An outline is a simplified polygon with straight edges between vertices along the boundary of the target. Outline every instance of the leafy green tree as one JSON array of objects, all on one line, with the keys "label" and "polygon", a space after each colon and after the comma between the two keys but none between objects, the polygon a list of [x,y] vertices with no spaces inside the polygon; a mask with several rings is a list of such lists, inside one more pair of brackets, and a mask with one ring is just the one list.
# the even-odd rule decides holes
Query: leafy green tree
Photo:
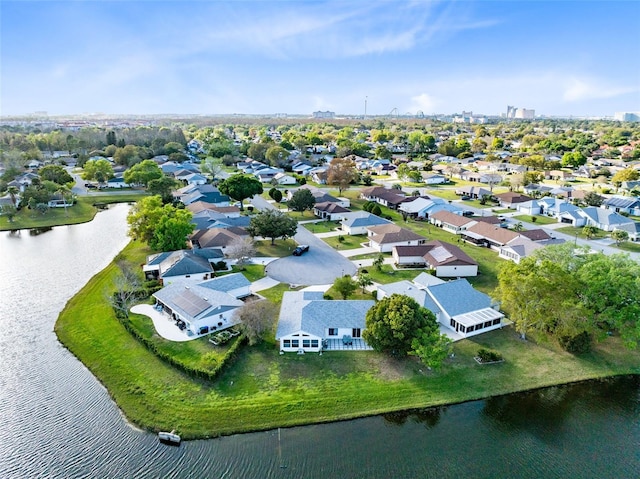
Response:
[{"label": "leafy green tree", "polygon": [[250,224],[247,230],[252,237],[260,236],[271,239],[272,246],[277,238],[281,238],[286,239],[294,236],[297,230],[297,223],[295,220],[279,210],[268,209],[259,212],[258,214],[251,217]]},{"label": "leafy green tree", "polygon": [[240,209],[244,211],[243,202],[246,199],[263,192],[263,187],[261,182],[253,176],[237,174],[238,175],[233,175],[219,183],[219,191],[229,196],[235,200],[240,201]]},{"label": "leafy green tree", "polygon": [[129,236],[136,240],[140,240],[149,243],[153,238],[155,231],[155,226],[163,215],[163,203],[160,196],[148,196],[137,201],[132,207],[127,217],[127,221],[129,225]]},{"label": "leafy green tree", "polygon": [[183,153],[184,149],[183,145],[177,142],[169,142],[164,145],[164,148],[165,154],[170,155],[173,153]]},{"label": "leafy green tree", "polygon": [[640,179],[640,172],[632,168],[628,168],[619,171],[611,177],[611,182],[617,187],[621,186],[622,182],[635,181]]},{"label": "leafy green tree", "polygon": [[599,229],[594,226],[590,225],[587,225],[582,228],[582,232],[585,237],[589,240],[596,236],[599,230]]},{"label": "leafy green tree", "polygon": [[296,190],[287,204],[290,209],[301,213],[307,210],[312,210],[315,204],[315,198],[311,192],[311,191],[305,188],[301,188]]},{"label": "leafy green tree", "polygon": [[337,278],[333,283],[333,287],[341,296],[343,300],[345,300],[354,293],[358,286],[356,282],[350,276],[346,275]]},{"label": "leafy green tree", "polygon": [[62,166],[56,165],[47,165],[42,167],[39,171],[40,178],[44,180],[48,180],[56,183],[60,185],[64,185],[70,183],[74,183],[74,179]]},{"label": "leafy green tree", "polygon": [[129,184],[141,184],[148,187],[149,182],[163,177],[164,175],[160,167],[152,160],[145,160],[132,166],[125,171],[123,177],[125,182]]},{"label": "leafy green tree", "polygon": [[140,161],[139,151],[137,146],[133,145],[125,145],[127,146],[120,147],[114,152],[113,157],[116,164],[126,166],[130,166]]},{"label": "leafy green tree", "polygon": [[413,298],[404,295],[394,294],[379,300],[366,314],[366,328],[363,332],[363,339],[376,350],[402,356],[412,351],[414,340],[418,338],[422,338],[424,334],[437,327],[435,315],[430,311],[418,304]]},{"label": "leafy green tree", "polygon": [[264,161],[266,158],[266,153],[271,145],[264,143],[252,143],[249,147],[247,153],[249,157],[255,160],[260,161]]},{"label": "leafy green tree", "polygon": [[365,289],[370,286],[374,284],[369,274],[360,272],[357,277],[357,281],[358,286],[362,288],[362,293],[364,294],[365,293]]},{"label": "leafy green tree", "polygon": [[340,194],[345,190],[349,188],[349,186],[358,176],[355,164],[351,159],[345,158],[334,158],[329,165],[327,171],[327,183],[331,185],[337,186]]},{"label": "leafy green tree", "polygon": [[117,141],[116,137],[116,133],[113,131],[109,131],[106,135],[106,141],[107,145],[115,145]]},{"label": "leafy green tree", "polygon": [[287,163],[289,156],[290,152],[281,146],[275,145],[270,147],[269,147],[265,153],[265,159],[273,166],[281,166]]},{"label": "leafy green tree", "polygon": [[604,198],[596,193],[592,191],[587,193],[586,193],[583,202],[588,206],[593,206],[597,207],[601,206],[604,200]]},{"label": "leafy green tree", "polygon": [[[440,368],[445,359],[451,354],[452,346],[452,340],[445,335],[440,333],[436,323],[435,327],[425,327],[421,330],[421,334],[412,340],[412,348],[409,354],[417,356],[429,369],[433,368],[436,369]],[[435,322],[435,315],[433,319]]]},{"label": "leafy green tree", "polygon": [[628,241],[629,237],[628,231],[615,229],[611,234],[611,238],[615,240],[616,244],[617,245],[618,245],[624,242]]},{"label": "leafy green tree", "polygon": [[149,244],[152,249],[162,251],[173,251],[183,249],[186,247],[187,236],[193,232],[195,225],[191,222],[192,218],[192,214],[189,210],[176,208],[171,205],[165,205],[162,209],[162,214],[157,222],[154,226],[154,232]]},{"label": "leafy green tree", "polygon": [[377,216],[381,216],[382,215],[382,211],[380,206],[378,204],[374,204],[371,208],[370,213]]},{"label": "leafy green tree", "polygon": [[94,180],[101,184],[106,182],[110,178],[114,176],[113,168],[108,160],[104,159],[100,159],[96,160],[90,160],[86,162],[83,169],[82,178],[89,181]]},{"label": "leafy green tree", "polygon": [[576,168],[585,164],[587,159],[585,155],[578,151],[574,152],[570,152],[564,153],[560,164],[564,167],[572,167]]},{"label": "leafy green tree", "polygon": [[163,174],[162,177],[150,180],[147,186],[147,191],[152,195],[159,195],[162,199],[163,203],[167,204],[172,202],[174,198],[172,193],[179,185],[178,181]]}]

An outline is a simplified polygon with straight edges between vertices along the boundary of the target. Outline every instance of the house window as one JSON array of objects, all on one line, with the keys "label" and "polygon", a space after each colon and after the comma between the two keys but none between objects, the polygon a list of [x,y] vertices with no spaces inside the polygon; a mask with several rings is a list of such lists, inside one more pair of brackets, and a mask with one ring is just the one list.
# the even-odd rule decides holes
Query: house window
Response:
[{"label": "house window", "polygon": [[457,323],[456,322],[455,320],[451,319],[450,322],[450,326],[453,328],[455,328]]},{"label": "house window", "polygon": [[304,339],[303,342],[303,348],[309,348],[311,344],[311,341],[308,339]]},{"label": "house window", "polygon": [[329,336],[337,336],[338,334],[338,329],[336,328],[329,328],[328,333]]},{"label": "house window", "polygon": [[466,331],[465,326],[460,325],[460,332],[465,333],[466,333]]},{"label": "house window", "polygon": [[296,339],[291,341],[291,347],[296,348],[300,347],[299,346],[299,340]]},{"label": "house window", "polygon": [[492,324],[492,322],[490,321],[488,321],[484,323],[484,327],[487,328],[491,326]]},{"label": "house window", "polygon": [[475,326],[475,330],[479,330],[483,328],[483,324],[481,323],[476,325]]},{"label": "house window", "polygon": [[283,347],[286,348],[290,348],[291,346],[291,340],[286,339],[284,340],[283,341]]},{"label": "house window", "polygon": [[311,340],[311,347],[316,348],[319,346],[319,341],[317,340]]},{"label": "house window", "polygon": [[352,331],[352,337],[355,338],[360,338],[361,336],[361,329],[359,328],[353,328]]},{"label": "house window", "polygon": [[500,324],[501,320],[502,319],[497,319],[493,320],[492,324],[495,325],[496,325]]}]

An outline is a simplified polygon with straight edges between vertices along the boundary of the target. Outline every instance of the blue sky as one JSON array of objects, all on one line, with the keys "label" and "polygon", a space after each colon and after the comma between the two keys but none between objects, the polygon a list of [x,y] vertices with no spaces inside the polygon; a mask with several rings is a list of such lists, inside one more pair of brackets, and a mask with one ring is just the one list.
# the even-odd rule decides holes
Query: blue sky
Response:
[{"label": "blue sky", "polygon": [[536,109],[537,115],[612,115],[616,111],[640,111],[640,1],[432,1],[234,1],[21,1],[1,0],[0,7],[0,112],[3,116],[44,110],[52,114],[90,113],[131,114],[186,113],[204,114],[251,113],[309,114],[317,109],[346,114],[363,114],[366,99],[368,114],[408,113],[455,113],[463,110],[495,115],[506,110],[506,105]]}]

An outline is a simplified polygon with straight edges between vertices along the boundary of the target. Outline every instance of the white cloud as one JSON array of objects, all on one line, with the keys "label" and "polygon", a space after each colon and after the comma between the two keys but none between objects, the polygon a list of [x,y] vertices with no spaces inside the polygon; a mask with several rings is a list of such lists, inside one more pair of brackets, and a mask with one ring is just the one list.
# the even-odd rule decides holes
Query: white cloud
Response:
[{"label": "white cloud", "polygon": [[408,109],[409,112],[414,113],[421,111],[425,114],[435,113],[438,102],[433,97],[425,93],[420,94],[411,98],[411,105]]},{"label": "white cloud", "polygon": [[597,99],[604,99],[611,98],[630,93],[640,91],[640,87],[626,87],[606,85],[601,82],[592,80],[587,80],[574,78],[570,80],[569,84],[565,88],[563,95],[563,100],[567,102],[576,102]]}]

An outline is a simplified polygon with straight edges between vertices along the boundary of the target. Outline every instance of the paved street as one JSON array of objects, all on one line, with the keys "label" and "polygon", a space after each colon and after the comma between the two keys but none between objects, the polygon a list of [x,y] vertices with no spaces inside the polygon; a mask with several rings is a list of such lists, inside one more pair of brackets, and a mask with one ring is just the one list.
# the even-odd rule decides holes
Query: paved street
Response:
[{"label": "paved street", "polygon": [[[337,278],[345,274],[352,275],[356,274],[356,266],[350,261],[302,226],[300,226],[294,238],[300,244],[306,244],[310,245],[310,250],[301,256],[287,256],[276,260],[267,265],[265,272],[269,277],[284,283],[299,285],[316,285],[331,284]],[[255,196],[250,202],[258,209],[275,209],[272,205],[261,197]]]}]

